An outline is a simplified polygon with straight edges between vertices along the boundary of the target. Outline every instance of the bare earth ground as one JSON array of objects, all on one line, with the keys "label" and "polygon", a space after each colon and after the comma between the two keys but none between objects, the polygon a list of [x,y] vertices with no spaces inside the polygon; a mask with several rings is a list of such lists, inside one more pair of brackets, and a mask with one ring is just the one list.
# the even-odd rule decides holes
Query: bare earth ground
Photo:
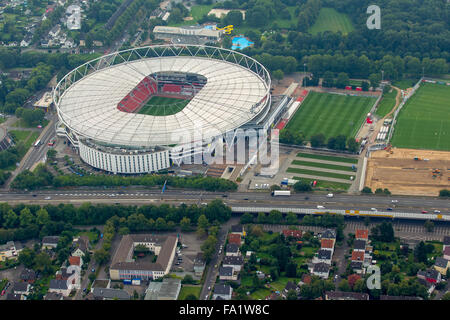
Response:
[{"label": "bare earth ground", "polygon": [[[392,194],[405,195],[414,195],[437,196],[440,190],[450,187],[449,175],[450,171],[450,152],[429,150],[423,150],[392,148],[393,155],[384,150],[372,152],[368,162],[365,185],[369,187],[374,191],[378,188],[388,188]],[[439,169],[443,175],[435,178],[431,175],[433,169]],[[414,156],[420,158],[419,161],[414,160]],[[430,159],[427,161],[422,159]]]}]

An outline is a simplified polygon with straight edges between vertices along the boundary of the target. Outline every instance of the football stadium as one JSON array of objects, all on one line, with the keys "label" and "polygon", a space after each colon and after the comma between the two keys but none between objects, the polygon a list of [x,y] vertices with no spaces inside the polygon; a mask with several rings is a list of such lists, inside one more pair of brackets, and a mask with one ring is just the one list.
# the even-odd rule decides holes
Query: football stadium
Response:
[{"label": "football stadium", "polygon": [[53,96],[59,119],[57,135],[66,137],[73,146],[78,149],[81,159],[89,165],[108,172],[130,174],[154,172],[192,160],[195,155],[214,152],[213,140],[241,128],[263,128],[268,130],[287,103],[288,97],[274,107],[270,93],[271,83],[270,75],[264,66],[248,56],[231,50],[205,46],[185,45],[158,45],[125,50],[100,57],[82,65],[67,74],[54,89]]}]

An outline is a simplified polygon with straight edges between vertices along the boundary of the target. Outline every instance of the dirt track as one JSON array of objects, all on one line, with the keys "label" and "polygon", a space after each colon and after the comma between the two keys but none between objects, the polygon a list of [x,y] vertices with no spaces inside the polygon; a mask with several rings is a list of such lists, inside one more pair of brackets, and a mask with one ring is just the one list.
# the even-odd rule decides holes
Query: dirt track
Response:
[{"label": "dirt track", "polygon": [[[450,188],[449,174],[450,172],[450,152],[427,150],[420,150],[392,148],[393,154],[383,150],[372,152],[368,162],[365,185],[369,187],[374,191],[378,188],[388,188],[392,194],[437,196],[441,189]],[[431,171],[438,168],[443,175],[438,175],[434,179]],[[419,161],[414,160],[414,156],[420,158]],[[428,159],[427,161],[422,159]]]}]

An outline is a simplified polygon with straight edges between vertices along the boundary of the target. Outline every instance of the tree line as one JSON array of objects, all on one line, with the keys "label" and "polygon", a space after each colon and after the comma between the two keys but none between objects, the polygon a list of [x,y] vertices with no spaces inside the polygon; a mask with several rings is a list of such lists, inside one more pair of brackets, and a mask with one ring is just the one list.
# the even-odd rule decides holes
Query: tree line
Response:
[{"label": "tree line", "polygon": [[198,176],[182,177],[171,176],[162,174],[148,174],[137,176],[103,175],[105,174],[80,176],[73,174],[69,174],[54,176],[44,164],[39,164],[33,172],[25,170],[16,176],[11,185],[12,188],[33,190],[45,187],[78,187],[82,186],[99,187],[118,187],[136,185],[150,187],[163,186],[164,184],[176,188],[186,188],[199,189],[209,191],[233,191],[237,190],[237,184],[229,180],[219,178]]},{"label": "tree line", "polygon": [[209,226],[217,226],[227,221],[231,216],[231,209],[218,200],[214,200],[207,205],[201,206],[183,204],[177,207],[164,204],[159,206],[150,205],[132,206],[97,204],[85,203],[78,207],[71,204],[48,205],[42,206],[21,204],[13,206],[6,203],[0,203],[0,244],[12,240],[25,240],[37,238],[41,239],[45,236],[61,234],[64,230],[72,230],[74,225],[103,225],[109,221],[113,223],[115,230],[121,234],[127,234],[131,232],[154,231],[173,231],[178,226],[193,227],[202,222]]}]

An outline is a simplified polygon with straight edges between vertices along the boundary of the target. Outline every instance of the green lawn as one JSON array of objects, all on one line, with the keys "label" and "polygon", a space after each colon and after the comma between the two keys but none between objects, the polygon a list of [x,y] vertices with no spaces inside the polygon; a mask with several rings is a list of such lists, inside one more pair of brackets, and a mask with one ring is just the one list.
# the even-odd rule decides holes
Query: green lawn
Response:
[{"label": "green lawn", "polygon": [[172,23],[168,25],[170,26],[178,26],[176,27],[183,26],[196,25],[201,17],[209,12],[213,7],[213,5],[196,5],[191,8],[190,15],[193,19],[193,20],[178,22],[180,23]]},{"label": "green lawn", "polygon": [[383,94],[383,96],[375,112],[378,116],[383,117],[389,113],[393,108],[395,105],[396,100],[397,90],[393,89],[391,89],[391,91],[387,93]]},{"label": "green lawn", "polygon": [[315,162],[298,160],[294,160],[293,159],[292,164],[297,165],[313,167],[329,169],[335,170],[348,171],[353,172],[352,168],[349,166],[343,166],[328,164]]},{"label": "green lawn", "polygon": [[335,94],[326,93],[310,92],[307,98],[293,116],[286,127],[286,129],[302,132],[308,140],[314,134],[323,133],[327,139],[341,134],[347,137],[354,137],[372,106],[376,98],[364,97],[346,96]]},{"label": "green lawn", "polygon": [[174,98],[170,98],[157,96],[153,96],[139,111],[138,114],[143,114],[157,116],[165,116],[172,115],[181,111],[191,100],[186,100]]},{"label": "green lawn", "polygon": [[393,81],[392,84],[393,85],[403,90],[413,87],[418,81],[418,79],[405,79],[401,80]]},{"label": "green lawn", "polygon": [[450,87],[445,85],[431,84],[426,83],[422,85],[408,101],[398,115],[392,140],[392,145],[397,147],[419,149],[450,150]]},{"label": "green lawn", "polygon": [[79,236],[87,236],[89,238],[89,242],[91,243],[98,239],[98,234],[96,232],[88,231],[83,231],[76,234]]},{"label": "green lawn", "polygon": [[324,160],[338,162],[345,162],[349,163],[356,164],[358,163],[358,159],[353,158],[349,158],[333,156],[329,156],[316,154],[302,153],[298,153],[297,156],[298,157],[308,158]]},{"label": "green lawn", "polygon": [[26,130],[11,130],[10,133],[12,133],[15,138],[16,143],[20,142],[24,142],[26,147],[28,148],[32,146],[36,141],[39,136],[39,132],[37,132]]},{"label": "green lawn", "polygon": [[201,290],[201,286],[194,286],[182,285],[182,287],[179,294],[178,300],[185,300],[185,299],[188,295],[193,294],[198,298],[200,297]]},{"label": "green lawn", "polygon": [[315,23],[309,30],[310,33],[314,35],[318,33],[328,31],[337,32],[341,31],[344,35],[354,30],[353,24],[347,15],[339,12],[332,8],[321,8],[318,16]]},{"label": "green lawn", "polygon": [[317,181],[317,183],[314,189],[319,189],[334,190],[338,190],[347,191],[350,186],[351,182],[347,183],[334,182],[330,181],[315,179],[302,178],[298,177],[293,177],[293,179],[298,180],[304,181],[305,182],[310,183],[313,181]]},{"label": "green lawn", "polygon": [[[38,124],[34,125],[30,125],[26,123],[23,119],[18,119],[14,124],[13,122],[12,127],[25,128],[35,128],[39,125]],[[44,119],[40,125],[44,128],[49,122],[48,120]]]},{"label": "green lawn", "polygon": [[263,288],[265,289],[259,289],[254,292],[249,296],[251,299],[252,300],[264,300],[265,298],[266,297],[272,293],[269,289]]},{"label": "green lawn", "polygon": [[319,171],[310,170],[294,168],[288,167],[287,172],[293,173],[306,174],[316,176],[326,177],[342,179],[349,180],[352,175],[347,175],[329,172],[325,172]]},{"label": "green lawn", "polygon": [[271,287],[272,287],[278,291],[283,291],[289,281],[293,282],[296,284],[298,283],[300,279],[294,278],[283,277],[279,277],[277,280],[271,283],[270,282]]}]

